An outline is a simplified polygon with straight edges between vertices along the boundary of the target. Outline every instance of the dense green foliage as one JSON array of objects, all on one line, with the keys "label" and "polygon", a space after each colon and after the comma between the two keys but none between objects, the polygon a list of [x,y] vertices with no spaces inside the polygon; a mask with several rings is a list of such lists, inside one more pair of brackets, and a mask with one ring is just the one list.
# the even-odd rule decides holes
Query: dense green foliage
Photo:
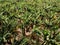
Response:
[{"label": "dense green foliage", "polygon": [[8,44],[13,45],[60,45],[60,0],[0,0],[0,45],[10,45]]}]

